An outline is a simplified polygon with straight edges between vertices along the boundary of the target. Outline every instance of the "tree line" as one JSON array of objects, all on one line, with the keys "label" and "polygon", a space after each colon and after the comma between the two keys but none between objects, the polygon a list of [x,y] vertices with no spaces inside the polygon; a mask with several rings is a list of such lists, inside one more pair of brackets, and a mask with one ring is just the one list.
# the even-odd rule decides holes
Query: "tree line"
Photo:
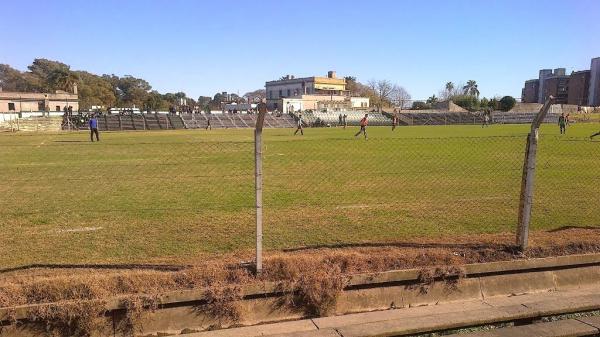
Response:
[{"label": "tree line", "polygon": [[424,102],[413,102],[412,109],[418,110],[434,108],[437,103],[441,101],[451,101],[455,104],[469,111],[494,110],[508,111],[514,107],[516,100],[510,96],[505,96],[501,98],[491,97],[493,98],[480,98],[480,93],[478,85],[475,80],[470,80],[465,84],[459,84],[457,85],[452,82],[447,82],[439,94],[439,99],[435,94],[431,96]]},{"label": "tree line", "polygon": [[196,99],[190,98],[183,92],[161,94],[150,85],[146,80],[129,75],[119,76],[112,74],[97,75],[84,71],[72,70],[69,65],[56,61],[38,58],[27,67],[27,71],[20,71],[5,64],[0,64],[0,86],[3,91],[28,92],[54,92],[58,90],[73,92],[74,86],[77,85],[80,109],[84,110],[89,109],[93,106],[114,107],[137,107],[141,109],[155,111],[166,111],[170,109],[180,109],[197,108],[204,111],[220,109],[221,102],[228,100],[240,103],[246,102],[248,98],[264,97],[264,88],[249,93],[241,97],[235,94],[218,93],[211,97],[201,96]]}]

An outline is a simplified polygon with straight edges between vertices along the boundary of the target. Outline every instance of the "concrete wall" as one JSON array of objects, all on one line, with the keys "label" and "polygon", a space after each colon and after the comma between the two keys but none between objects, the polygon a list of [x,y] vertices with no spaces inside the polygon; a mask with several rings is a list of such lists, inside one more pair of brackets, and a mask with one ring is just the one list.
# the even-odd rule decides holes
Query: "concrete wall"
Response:
[{"label": "concrete wall", "polygon": [[370,101],[368,97],[351,97],[350,100],[352,109],[353,108],[368,108],[370,105]]}]

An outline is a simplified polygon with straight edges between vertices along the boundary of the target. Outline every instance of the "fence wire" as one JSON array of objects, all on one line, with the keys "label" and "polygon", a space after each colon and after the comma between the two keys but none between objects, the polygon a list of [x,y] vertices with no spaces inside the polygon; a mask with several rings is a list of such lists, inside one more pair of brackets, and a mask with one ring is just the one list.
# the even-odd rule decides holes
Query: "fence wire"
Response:
[{"label": "fence wire", "polygon": [[542,136],[539,141],[535,185],[535,192],[532,214],[532,230],[554,230],[572,227],[593,227],[600,226],[600,141],[591,141],[587,138],[579,138],[563,136]]},{"label": "fence wire", "polygon": [[13,145],[0,148],[0,167],[4,180],[0,187],[3,202],[0,211],[0,251],[5,258],[4,263],[11,265],[38,263],[75,263],[112,261],[141,263],[153,259],[199,254],[203,252],[227,251],[249,247],[253,241],[254,197],[254,179],[253,142],[160,142],[156,143],[126,142],[119,144],[104,141],[96,145],[85,142],[51,142],[35,145]]},{"label": "fence wire", "polygon": [[265,236],[268,243],[275,248],[334,244],[341,245],[370,242],[409,241],[417,238],[446,237],[513,231],[516,222],[525,137],[487,137],[477,138],[370,139],[366,141],[351,139],[318,141],[268,142],[265,152]]},{"label": "fence wire", "polygon": [[[253,250],[255,239],[254,143],[250,141],[190,142],[140,142],[134,137],[100,145],[71,141],[53,141],[24,145],[22,139],[5,139],[0,151],[0,169],[4,177],[0,189],[3,200],[0,210],[0,253],[4,258],[3,267],[37,263],[137,263],[151,261],[180,261],[203,254]],[[478,241],[479,235],[516,232],[526,135],[496,137],[327,139],[270,137],[265,141],[263,153],[264,187],[264,241],[266,249],[278,249],[335,245],[341,246],[367,243],[416,242],[431,239],[450,241],[459,236]],[[580,227],[600,227],[600,142],[582,138],[540,136],[531,229],[549,231],[571,226]]]}]

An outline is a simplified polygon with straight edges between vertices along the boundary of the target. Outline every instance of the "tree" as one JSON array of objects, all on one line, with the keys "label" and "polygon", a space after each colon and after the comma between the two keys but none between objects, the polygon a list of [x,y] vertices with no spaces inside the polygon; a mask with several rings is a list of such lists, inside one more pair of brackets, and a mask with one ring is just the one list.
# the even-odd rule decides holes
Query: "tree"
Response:
[{"label": "tree", "polygon": [[148,93],[151,89],[150,84],[145,80],[136,78],[130,75],[125,75],[123,78],[119,78],[117,87],[119,93],[120,103],[126,105],[134,105],[139,107],[143,106],[143,105],[147,98]]},{"label": "tree", "polygon": [[459,95],[452,97],[452,101],[456,104],[465,109],[471,111],[475,111],[479,110],[479,102],[476,96],[470,95],[464,94],[466,95]]},{"label": "tree", "polygon": [[437,105],[438,99],[435,95],[433,95],[429,97],[426,102],[427,104],[433,107],[434,107],[436,103]]},{"label": "tree", "polygon": [[345,76],[344,79],[346,83],[346,90],[348,90],[350,95],[353,96],[358,96],[360,88],[359,89],[359,84],[357,81],[356,77],[352,76]]},{"label": "tree", "polygon": [[145,107],[147,111],[161,111],[168,110],[169,106],[169,102],[165,100],[161,94],[158,91],[154,90],[149,93],[148,94],[146,99],[144,103],[144,107]]},{"label": "tree", "polygon": [[453,94],[452,93],[455,87],[453,82],[449,81],[451,82],[447,82],[445,85],[446,92],[449,94]]},{"label": "tree", "polygon": [[247,93],[242,96],[250,103],[254,102],[257,103],[261,101],[266,98],[266,91],[263,87],[263,89],[258,89]]},{"label": "tree", "polygon": [[395,106],[399,107],[400,109],[404,108],[407,102],[411,99],[411,95],[408,92],[404,87],[398,85],[394,85],[391,96],[392,102],[393,102]]},{"label": "tree", "polygon": [[469,95],[477,97],[479,97],[480,92],[479,92],[477,83],[473,80],[469,80],[465,86],[463,86],[463,92],[465,95]]},{"label": "tree", "polygon": [[484,97],[485,98],[480,99],[479,104],[479,105],[481,109],[485,109],[489,108],[489,101],[488,99]]},{"label": "tree", "polygon": [[48,76],[47,80],[51,88],[68,92],[73,92],[75,84],[79,82],[79,77],[74,73],[67,69],[56,69],[51,72]]},{"label": "tree", "polygon": [[411,108],[413,110],[425,110],[430,108],[431,107],[424,102],[420,101],[414,101]]},{"label": "tree", "polygon": [[501,98],[498,103],[498,106],[501,111],[508,111],[512,109],[515,105],[516,103],[516,99],[510,96],[505,96]]},{"label": "tree", "polygon": [[111,107],[117,105],[117,97],[116,97],[112,86],[110,82],[106,81],[103,77],[83,71],[76,71],[75,73],[79,79],[78,84],[79,106],[83,109],[88,109],[92,106],[98,106]]},{"label": "tree", "polygon": [[376,101],[373,103],[380,108],[384,106],[388,106],[391,105],[391,96],[394,89],[394,85],[388,80],[370,80],[367,84],[368,88],[376,95]]},{"label": "tree", "polygon": [[497,98],[491,98],[488,103],[488,107],[493,110],[498,110],[499,103]]},{"label": "tree", "polygon": [[200,96],[197,101],[197,104],[202,108],[203,108],[207,107],[211,100],[211,98],[206,96]]}]

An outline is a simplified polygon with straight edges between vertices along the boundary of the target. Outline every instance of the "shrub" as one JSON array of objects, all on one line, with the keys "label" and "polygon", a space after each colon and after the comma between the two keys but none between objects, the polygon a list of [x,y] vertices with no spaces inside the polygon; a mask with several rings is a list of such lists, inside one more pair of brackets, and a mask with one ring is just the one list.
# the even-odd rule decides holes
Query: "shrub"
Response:
[{"label": "shrub", "polygon": [[499,109],[502,111],[508,111],[512,109],[515,106],[516,102],[515,98],[514,98],[510,96],[505,96],[501,98],[498,104]]}]

